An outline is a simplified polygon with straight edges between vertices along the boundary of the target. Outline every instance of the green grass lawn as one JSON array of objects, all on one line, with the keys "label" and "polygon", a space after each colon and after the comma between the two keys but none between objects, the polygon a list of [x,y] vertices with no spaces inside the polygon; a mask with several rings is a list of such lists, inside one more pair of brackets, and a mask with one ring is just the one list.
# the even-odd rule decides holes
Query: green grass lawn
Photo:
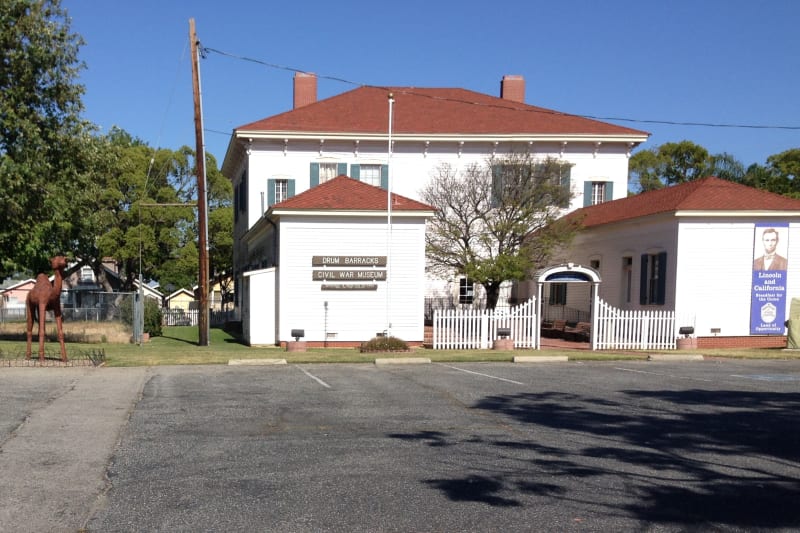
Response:
[{"label": "green grass lawn", "polygon": [[[645,359],[650,352],[595,352],[584,350],[546,350],[539,352],[531,350],[498,351],[490,350],[445,350],[415,349],[410,353],[362,353],[356,348],[311,348],[305,352],[288,352],[278,347],[252,347],[244,345],[236,338],[220,329],[210,329],[210,346],[198,347],[198,329],[194,327],[176,327],[164,327],[163,335],[141,345],[127,344],[109,344],[67,343],[67,353],[70,358],[85,358],[87,352],[105,351],[106,365],[118,367],[137,366],[207,364],[226,364],[231,359],[264,359],[269,358],[286,359],[288,363],[372,363],[378,357],[401,357],[416,356],[428,358],[435,362],[469,362],[512,361],[515,355],[567,355],[570,360],[628,360]],[[772,359],[793,359],[800,358],[795,352],[773,349],[740,349],[736,350],[699,350],[703,355],[714,357]],[[11,359],[24,357],[25,342],[17,340],[0,340],[0,358]],[[57,342],[47,341],[46,346],[47,354],[56,354],[58,350]]]}]

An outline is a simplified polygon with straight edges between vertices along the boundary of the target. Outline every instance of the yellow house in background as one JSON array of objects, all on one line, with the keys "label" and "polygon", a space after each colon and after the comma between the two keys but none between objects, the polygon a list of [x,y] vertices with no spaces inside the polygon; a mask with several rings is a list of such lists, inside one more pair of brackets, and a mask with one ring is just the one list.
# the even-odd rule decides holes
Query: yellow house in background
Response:
[{"label": "yellow house in background", "polygon": [[197,310],[199,302],[196,300],[193,292],[184,288],[175,291],[166,297],[165,302],[166,309],[181,309],[185,311],[192,310]]}]

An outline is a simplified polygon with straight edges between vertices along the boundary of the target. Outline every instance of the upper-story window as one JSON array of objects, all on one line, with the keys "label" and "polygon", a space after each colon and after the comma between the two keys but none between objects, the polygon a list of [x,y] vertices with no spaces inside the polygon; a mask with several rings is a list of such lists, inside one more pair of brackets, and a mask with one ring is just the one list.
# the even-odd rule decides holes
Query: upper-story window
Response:
[{"label": "upper-story window", "polygon": [[278,179],[274,181],[275,193],[275,203],[278,203],[288,199],[288,180],[284,179]]},{"label": "upper-story window", "polygon": [[340,175],[345,175],[347,170],[347,164],[338,162],[315,162],[310,163],[309,182],[309,187],[313,188],[320,184],[330,180]]},{"label": "upper-story window", "polygon": [[350,177],[357,179],[365,183],[386,189],[388,188],[388,165],[384,164],[352,164],[350,167]]},{"label": "upper-story window", "polygon": [[338,163],[319,163],[319,182],[320,184],[328,181],[334,178],[338,175]]},{"label": "upper-story window", "polygon": [[381,165],[375,164],[362,164],[360,167],[360,181],[375,186],[380,187],[381,183]]},{"label": "upper-story window", "polygon": [[587,181],[584,185],[584,206],[595,205],[613,200],[613,182],[609,181]]},{"label": "upper-story window", "polygon": [[267,179],[267,197],[268,207],[292,197],[295,193],[295,180],[286,178]]}]

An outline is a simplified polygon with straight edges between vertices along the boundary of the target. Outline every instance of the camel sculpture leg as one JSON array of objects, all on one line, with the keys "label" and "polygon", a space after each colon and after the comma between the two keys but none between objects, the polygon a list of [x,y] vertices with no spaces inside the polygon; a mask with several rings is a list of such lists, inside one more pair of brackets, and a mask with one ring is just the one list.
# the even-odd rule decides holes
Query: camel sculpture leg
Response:
[{"label": "camel sculpture leg", "polygon": [[26,359],[30,359],[32,352],[32,340],[33,318],[36,308],[34,304],[28,301],[26,307],[26,326],[27,338]]},{"label": "camel sculpture leg", "polygon": [[60,343],[61,359],[63,362],[67,362],[67,358],[64,339],[63,323],[60,305],[54,310],[55,320],[56,324],[59,343]]},{"label": "camel sculpture leg", "polygon": [[39,358],[40,362],[44,362],[45,356],[44,344],[45,340],[45,333],[46,311],[46,302],[39,304],[38,312],[39,332]]}]

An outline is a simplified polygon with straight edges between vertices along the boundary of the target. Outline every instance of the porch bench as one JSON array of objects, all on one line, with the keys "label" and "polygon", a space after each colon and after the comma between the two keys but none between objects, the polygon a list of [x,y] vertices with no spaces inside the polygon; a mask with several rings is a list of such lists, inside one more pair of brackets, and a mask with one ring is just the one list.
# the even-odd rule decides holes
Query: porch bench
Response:
[{"label": "porch bench", "polygon": [[564,334],[566,326],[566,320],[555,320],[551,322],[543,322],[541,328],[541,336],[551,338],[561,338]]},{"label": "porch bench", "polygon": [[590,342],[591,336],[590,334],[591,330],[591,324],[587,322],[579,322],[573,327],[565,327],[564,332],[564,339],[571,342]]}]

